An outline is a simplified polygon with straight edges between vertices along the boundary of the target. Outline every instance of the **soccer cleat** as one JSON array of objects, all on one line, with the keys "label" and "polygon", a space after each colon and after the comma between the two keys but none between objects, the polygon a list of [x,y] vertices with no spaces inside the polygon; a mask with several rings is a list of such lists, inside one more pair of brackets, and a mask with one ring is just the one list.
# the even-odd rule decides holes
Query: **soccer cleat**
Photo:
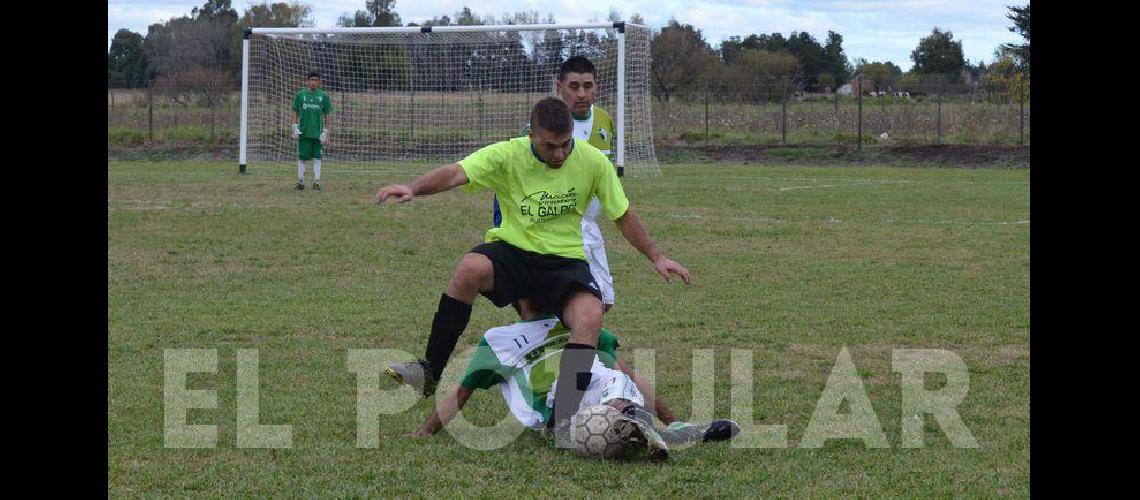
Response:
[{"label": "soccer cleat", "polygon": [[321,189],[321,185],[319,181],[318,181],[314,183],[313,189],[317,191],[320,191]]},{"label": "soccer cleat", "polygon": [[303,191],[305,187],[303,182],[298,182],[295,187],[296,190],[299,190]]},{"label": "soccer cleat", "polygon": [[539,437],[551,443],[556,443],[555,437],[552,424],[547,423],[549,425],[544,425],[538,432]]},{"label": "soccer cleat", "polygon": [[414,362],[402,363],[390,365],[385,369],[385,373],[398,383],[410,385],[421,393],[426,398],[432,396],[435,392],[438,382],[435,378],[428,364],[425,360],[418,360]]},{"label": "soccer cleat", "polygon": [[703,424],[696,424],[678,421],[669,424],[661,434],[667,443],[687,443],[721,441],[730,439],[738,434],[740,430],[739,425],[731,420],[717,420]]},{"label": "soccer cleat", "polygon": [[669,455],[667,443],[651,426],[644,423],[640,419],[624,414],[613,424],[612,429],[621,439],[638,447],[644,446],[649,459],[655,461],[662,461],[667,460]]}]

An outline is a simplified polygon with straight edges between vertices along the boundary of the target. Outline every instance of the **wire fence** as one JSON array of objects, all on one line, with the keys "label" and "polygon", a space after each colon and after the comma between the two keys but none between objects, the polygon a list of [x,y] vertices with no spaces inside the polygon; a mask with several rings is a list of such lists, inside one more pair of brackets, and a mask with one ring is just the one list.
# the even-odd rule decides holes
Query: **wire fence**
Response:
[{"label": "wire fence", "polygon": [[[658,145],[726,146],[739,145],[829,145],[859,148],[863,147],[935,144],[1029,146],[1031,107],[1028,81],[996,85],[960,84],[908,85],[901,89],[851,91],[859,83],[834,89],[781,84],[746,84],[706,81],[670,88],[667,94],[658,91],[651,102],[653,138]],[[232,82],[202,81],[166,81],[135,89],[108,88],[108,150],[110,159],[199,159],[220,160],[237,158],[240,112],[240,88]]]},{"label": "wire fence", "polygon": [[673,89],[666,98],[660,94],[653,108],[654,139],[658,142],[697,142],[711,144],[845,145],[859,147],[884,144],[896,145],[968,144],[1028,146],[1030,138],[1030,107],[1028,85],[982,87],[974,85],[907,85],[905,90],[859,91],[797,88],[787,85],[743,85],[732,87],[702,83]]}]

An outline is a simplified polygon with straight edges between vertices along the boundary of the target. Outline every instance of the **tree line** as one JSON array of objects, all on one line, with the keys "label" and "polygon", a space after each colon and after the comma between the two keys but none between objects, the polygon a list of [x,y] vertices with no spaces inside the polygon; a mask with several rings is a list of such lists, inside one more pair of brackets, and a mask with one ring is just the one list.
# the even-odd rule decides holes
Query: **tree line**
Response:
[{"label": "tree line", "polygon": [[[999,88],[1027,80],[1029,72],[1029,5],[1009,7],[1010,31],[1023,36],[1024,44],[1005,44],[995,49],[993,63],[971,63],[963,57],[962,41],[936,26],[911,52],[912,69],[905,73],[891,61],[849,60],[843,48],[843,35],[830,30],[821,42],[807,32],[756,34],[729,37],[715,46],[706,41],[699,28],[673,20],[651,34],[652,93],[662,100],[679,91],[701,88],[711,92],[745,94],[745,98],[763,99],[786,94],[788,88],[833,91],[861,76],[863,92],[905,89],[909,86],[936,84],[971,84]],[[247,27],[313,27],[312,7],[296,1],[253,4],[239,13],[230,0],[207,0],[187,15],[150,25],[145,35],[122,28],[115,34],[108,52],[108,86],[120,88],[162,87],[180,93],[192,86],[208,98],[240,82],[242,30]],[[412,69],[408,72],[392,72],[400,78],[431,82],[446,91],[472,81],[493,81],[501,71],[550,73],[570,53],[601,57],[607,43],[614,43],[613,35],[584,30],[564,33],[532,32],[487,33],[474,37],[500,48],[492,55],[456,45],[417,46],[377,61],[365,60],[368,56],[347,54],[335,63],[338,67],[369,64],[398,65]],[[501,16],[479,16],[466,7],[456,13],[404,24],[395,9],[395,0],[366,0],[363,9],[341,15],[337,26],[437,26],[493,24],[555,24],[552,13],[542,18],[537,11],[523,11]],[[414,61],[428,60],[452,59],[460,64],[414,64]],[[399,88],[408,82],[395,80],[377,83],[386,88]],[[627,21],[644,25],[643,17],[634,12]],[[622,20],[621,14],[612,7],[607,20]],[[524,41],[534,49],[528,54],[524,49]],[[520,78],[518,82],[543,80]]]}]

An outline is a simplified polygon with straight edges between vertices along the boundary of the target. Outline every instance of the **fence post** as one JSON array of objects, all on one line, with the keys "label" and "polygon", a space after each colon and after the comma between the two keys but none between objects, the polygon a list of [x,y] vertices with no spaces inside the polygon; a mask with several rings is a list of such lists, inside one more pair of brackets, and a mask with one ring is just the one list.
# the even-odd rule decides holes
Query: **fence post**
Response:
[{"label": "fence post", "polygon": [[1019,146],[1024,146],[1024,101],[1025,103],[1024,94],[1024,78],[1020,82],[1019,109]]},{"label": "fence post", "polygon": [[941,94],[937,94],[935,98],[937,103],[936,124],[936,144],[941,144],[942,140],[941,119]]},{"label": "fence post", "polygon": [[[833,101],[835,119],[835,123],[840,123],[840,116],[838,110],[838,102],[839,98],[838,89],[837,87],[836,89]],[[837,140],[836,143],[837,147],[842,145],[842,139],[841,134],[837,133],[836,132],[835,136]]]},{"label": "fence post", "polygon": [[789,97],[787,85],[785,84],[782,89],[784,96],[782,110],[782,123],[781,132],[782,134],[781,145],[787,146],[787,110]]},{"label": "fence post", "polygon": [[858,78],[857,93],[858,94],[857,101],[857,108],[858,110],[857,115],[857,150],[861,151],[862,141],[862,81],[863,79],[861,74]]},{"label": "fence post", "polygon": [[708,83],[706,79],[704,87],[705,115],[704,114],[705,130],[704,137],[705,143],[705,147],[708,148],[709,134],[709,96]]},{"label": "fence post", "polygon": [[147,94],[148,98],[148,110],[147,114],[148,132],[148,142],[153,140],[153,89],[148,88]]}]

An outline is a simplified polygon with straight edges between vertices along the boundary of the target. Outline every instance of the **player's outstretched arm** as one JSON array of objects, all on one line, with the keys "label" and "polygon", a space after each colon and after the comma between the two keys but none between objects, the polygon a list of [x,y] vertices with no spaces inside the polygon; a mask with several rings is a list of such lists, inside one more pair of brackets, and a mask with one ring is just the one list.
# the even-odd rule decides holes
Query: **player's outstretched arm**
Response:
[{"label": "player's outstretched arm", "polygon": [[433,411],[426,422],[416,431],[409,435],[416,437],[424,437],[436,434],[452,420],[455,416],[463,407],[473,392],[473,390],[462,387],[462,385],[457,385],[455,389],[448,393]]},{"label": "player's outstretched arm", "polygon": [[416,179],[409,184],[396,184],[385,186],[379,190],[374,201],[379,204],[390,198],[395,198],[400,204],[410,201],[416,196],[424,196],[439,193],[465,184],[469,181],[462,167],[457,163],[440,167],[425,174]]},{"label": "player's outstretched arm", "polygon": [[664,256],[657,248],[631,206],[625,213],[615,221],[619,229],[627,241],[645,256],[650,259],[656,270],[667,282],[671,282],[670,274],[679,275],[685,284],[691,284],[692,280],[688,270],[680,264]]}]

